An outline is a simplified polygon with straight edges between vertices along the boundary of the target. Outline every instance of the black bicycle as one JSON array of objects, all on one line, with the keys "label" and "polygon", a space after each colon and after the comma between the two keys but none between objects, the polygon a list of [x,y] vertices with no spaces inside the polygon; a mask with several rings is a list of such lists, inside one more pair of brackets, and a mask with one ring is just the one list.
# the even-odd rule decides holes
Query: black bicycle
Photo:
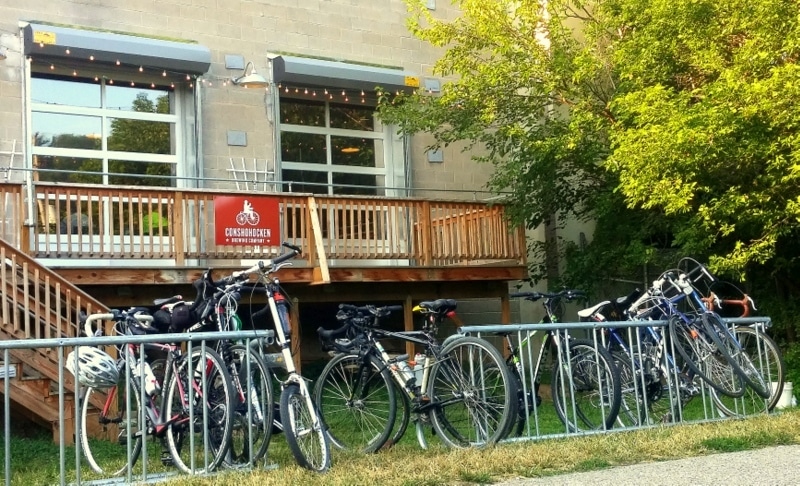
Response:
[{"label": "black bicycle", "polygon": [[[456,307],[456,302],[450,299],[422,302],[414,308],[426,316],[422,330],[396,332],[377,327],[381,318],[394,311],[401,310],[401,306],[378,307],[341,305],[336,318],[343,324],[336,330],[317,329],[324,344],[337,353],[321,373],[314,390],[314,397],[331,442],[338,448],[375,452],[386,444],[394,428],[398,407],[396,392],[407,405],[403,407],[400,427],[391,442],[398,440],[408,424],[408,414],[416,415],[417,435],[422,446],[426,447],[423,429],[429,423],[440,440],[449,447],[479,447],[494,443],[502,438],[513,415],[513,400],[511,378],[497,349],[485,339],[463,336],[442,346],[435,336],[439,325]],[[419,368],[416,374],[407,362],[408,355],[391,357],[380,343],[384,339],[395,339],[416,344],[425,351],[414,364]],[[500,374],[487,375],[488,370],[503,370]]]}]

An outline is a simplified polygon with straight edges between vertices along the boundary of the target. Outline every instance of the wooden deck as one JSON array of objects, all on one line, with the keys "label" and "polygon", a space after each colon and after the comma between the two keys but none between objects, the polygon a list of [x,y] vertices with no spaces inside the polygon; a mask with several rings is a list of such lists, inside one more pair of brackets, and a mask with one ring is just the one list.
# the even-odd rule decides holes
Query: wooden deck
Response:
[{"label": "wooden deck", "polygon": [[[504,217],[504,206],[473,202],[364,197],[338,197],[285,194],[235,194],[203,190],[170,190],[39,183],[31,186],[0,183],[0,213],[7,215],[0,236],[77,285],[165,285],[192,282],[207,267],[236,269],[249,262],[278,255],[283,240],[304,249],[296,267],[282,271],[282,281],[303,283],[516,280],[525,276],[525,244],[522,229],[511,229]],[[241,238],[221,238],[220,207],[239,197],[261,203],[264,224],[271,225],[269,240]]]}]

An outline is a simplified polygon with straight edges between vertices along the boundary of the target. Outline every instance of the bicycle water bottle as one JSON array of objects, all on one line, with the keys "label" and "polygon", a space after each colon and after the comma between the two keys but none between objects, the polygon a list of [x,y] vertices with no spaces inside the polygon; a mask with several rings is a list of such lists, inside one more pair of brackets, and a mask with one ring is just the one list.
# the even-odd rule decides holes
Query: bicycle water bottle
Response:
[{"label": "bicycle water bottle", "polygon": [[425,354],[417,353],[414,358],[414,362],[413,371],[416,378],[416,384],[422,387],[423,373],[424,364],[426,359]]},{"label": "bicycle water bottle", "polygon": [[145,361],[139,359],[136,365],[132,371],[135,378],[138,380],[140,379],[140,370],[143,366],[144,370],[145,386],[145,392],[152,397],[160,392],[160,386],[152,371],[151,365]]},{"label": "bicycle water bottle", "polygon": [[406,358],[398,358],[396,363],[399,370],[403,375],[407,383],[408,382],[416,377],[414,372],[409,366],[405,359]]}]

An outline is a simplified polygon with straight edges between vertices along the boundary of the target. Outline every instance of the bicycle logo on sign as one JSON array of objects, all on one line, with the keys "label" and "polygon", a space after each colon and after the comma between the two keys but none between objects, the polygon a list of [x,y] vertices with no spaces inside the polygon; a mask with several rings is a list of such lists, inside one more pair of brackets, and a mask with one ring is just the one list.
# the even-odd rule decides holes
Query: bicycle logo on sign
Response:
[{"label": "bicycle logo on sign", "polygon": [[243,226],[246,224],[252,225],[254,226],[258,224],[260,220],[260,216],[253,208],[251,203],[247,200],[245,200],[243,206],[243,210],[237,214],[236,219],[238,225]]}]

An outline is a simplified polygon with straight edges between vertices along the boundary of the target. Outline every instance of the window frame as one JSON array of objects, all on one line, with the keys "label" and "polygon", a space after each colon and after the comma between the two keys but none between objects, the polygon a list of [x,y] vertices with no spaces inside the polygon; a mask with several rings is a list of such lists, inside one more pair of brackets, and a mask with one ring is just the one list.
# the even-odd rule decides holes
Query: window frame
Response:
[{"label": "window frame", "polygon": [[[301,125],[281,122],[280,111],[280,104],[277,109],[276,138],[276,155],[279,159],[279,172],[283,190],[289,191],[290,182],[283,179],[283,170],[325,172],[327,180],[327,186],[324,191],[314,192],[321,195],[346,195],[336,192],[335,188],[340,186],[334,186],[333,177],[334,173],[345,174],[368,175],[383,178],[384,184],[374,186],[377,196],[388,196],[394,189],[389,182],[394,171],[392,159],[389,155],[392,141],[386,126],[376,119],[375,129],[371,131],[356,130],[331,127],[331,105],[350,105],[358,107],[366,106],[358,103],[349,103],[338,100],[322,99],[314,99],[313,101],[324,105],[325,126]],[[333,164],[332,147],[331,137],[347,137],[381,141],[382,151],[380,155],[383,167],[370,167]],[[325,164],[302,162],[284,161],[282,154],[282,134],[285,132],[325,136],[326,149]],[[283,96],[278,89],[278,104],[295,100],[308,100],[308,98],[293,96]],[[376,110],[375,106],[365,105],[371,108],[374,116]],[[315,88],[322,93],[324,88]],[[378,160],[378,156],[376,152],[374,162]]]},{"label": "window frame", "polygon": [[[181,187],[180,176],[184,170],[182,166],[186,164],[186,125],[189,121],[184,119],[186,97],[183,92],[184,88],[179,84],[175,84],[169,88],[170,103],[173,108],[171,113],[154,113],[112,109],[107,106],[107,87],[112,86],[119,86],[108,82],[104,77],[98,76],[96,82],[90,77],[79,77],[73,82],[84,84],[98,83],[100,87],[100,107],[83,107],[66,104],[62,105],[34,102],[33,79],[48,73],[43,70],[29,68],[27,75],[29,96],[27,114],[29,122],[29,132],[32,136],[35,131],[33,124],[33,113],[88,116],[100,119],[101,145],[100,150],[36,146],[31,142],[29,146],[30,157],[28,162],[31,169],[35,169],[33,163],[35,156],[60,156],[102,160],[102,184],[107,185],[111,177],[120,177],[116,174],[109,176],[109,163],[113,160],[147,163],[168,164],[173,167],[172,175],[163,177],[171,180],[170,187]],[[170,143],[174,148],[174,154],[162,154],[108,150],[109,120],[116,119],[143,121],[152,121],[170,124]],[[65,75],[63,82],[70,82]],[[150,84],[143,81],[138,85]]]}]

